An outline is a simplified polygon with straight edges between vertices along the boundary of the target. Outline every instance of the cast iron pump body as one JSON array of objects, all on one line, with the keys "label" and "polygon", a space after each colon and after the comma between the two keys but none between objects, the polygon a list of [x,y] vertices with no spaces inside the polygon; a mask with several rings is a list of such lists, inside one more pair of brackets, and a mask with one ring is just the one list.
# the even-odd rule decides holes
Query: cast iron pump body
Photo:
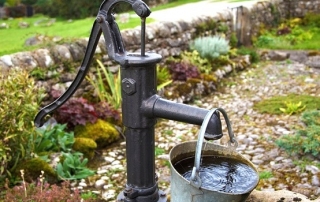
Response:
[{"label": "cast iron pump body", "polygon": [[[96,19],[94,22],[83,61],[75,79],[65,93],[52,103],[40,110],[35,119],[35,123],[37,127],[41,126],[44,117],[59,107],[69,99],[77,89],[87,73],[101,34],[103,33],[109,57],[120,64],[122,95],[122,112],[123,124],[125,127],[126,147],[127,169],[127,182],[124,189],[118,196],[117,201],[136,202],[147,202],[166,201],[165,193],[158,189],[157,178],[155,171],[155,132],[154,128],[157,118],[164,118],[198,125],[202,124],[204,118],[209,110],[170,101],[163,99],[156,94],[156,64],[162,59],[161,55],[149,52],[145,54],[145,19],[149,16],[151,12],[148,6],[142,0],[105,0],[101,5]],[[126,53],[118,26],[114,19],[112,12],[115,6],[121,2],[125,2],[130,4],[135,12],[141,19],[141,53]],[[209,126],[206,132],[206,139],[218,139],[222,137],[221,124],[219,113],[217,112],[211,117]]]}]

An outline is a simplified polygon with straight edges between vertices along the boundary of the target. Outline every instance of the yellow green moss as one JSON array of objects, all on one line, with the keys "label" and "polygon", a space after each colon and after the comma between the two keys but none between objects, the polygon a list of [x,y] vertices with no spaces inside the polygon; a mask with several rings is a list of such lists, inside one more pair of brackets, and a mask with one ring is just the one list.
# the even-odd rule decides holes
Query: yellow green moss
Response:
[{"label": "yellow green moss", "polygon": [[175,91],[177,91],[179,96],[188,94],[192,92],[193,88],[193,87],[192,83],[188,82],[190,83],[184,82],[186,83],[182,83],[176,86]]},{"label": "yellow green moss", "polygon": [[96,143],[97,144],[97,148],[103,148],[119,139],[119,133],[112,124],[100,119],[98,119],[96,123],[90,124],[92,123],[89,123],[84,126],[80,125],[76,126],[74,133],[76,138],[89,138],[93,139]]},{"label": "yellow green moss", "polygon": [[30,182],[36,181],[39,177],[41,175],[41,171],[44,171],[44,175],[46,180],[49,182],[53,182],[53,183],[57,181],[57,175],[54,169],[45,161],[39,158],[33,158],[31,159],[22,161],[18,163],[14,173],[15,176],[20,176],[20,170],[24,170],[24,175],[25,181]]},{"label": "yellow green moss", "polygon": [[320,52],[318,51],[309,51],[308,54],[308,56],[316,56],[320,55]]},{"label": "yellow green moss", "polygon": [[285,113],[280,110],[280,108],[286,108],[286,102],[291,103],[297,103],[301,102],[301,106],[306,106],[304,110],[304,111],[309,110],[313,110],[317,109],[320,105],[320,97],[305,95],[290,94],[286,96],[276,96],[268,99],[262,100],[254,104],[253,108],[261,113],[278,114],[280,114]]},{"label": "yellow green moss", "polygon": [[218,80],[216,76],[209,74],[201,74],[201,77],[204,81],[216,83]]},{"label": "yellow green moss", "polygon": [[86,158],[91,159],[94,157],[94,152],[97,147],[97,145],[95,141],[93,139],[89,138],[79,137],[80,138],[75,138],[75,141],[73,145],[73,150],[78,151],[82,153],[83,153]]}]

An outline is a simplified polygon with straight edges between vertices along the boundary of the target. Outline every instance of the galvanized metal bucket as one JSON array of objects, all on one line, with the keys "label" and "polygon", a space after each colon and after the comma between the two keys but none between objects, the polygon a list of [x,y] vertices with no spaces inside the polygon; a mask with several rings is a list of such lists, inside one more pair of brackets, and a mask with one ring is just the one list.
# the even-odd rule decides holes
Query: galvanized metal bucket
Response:
[{"label": "galvanized metal bucket", "polygon": [[[236,151],[237,143],[236,139],[234,137],[230,123],[224,109],[219,108],[209,111],[204,120],[198,136],[198,141],[185,142],[175,146],[170,152],[169,158],[171,169],[171,202],[238,202],[245,201],[251,192],[257,185],[259,181],[258,172],[254,165],[248,160]],[[245,191],[241,193],[234,193],[215,191],[202,187],[201,186],[201,179],[199,176],[200,162],[201,156],[216,156],[228,158],[236,160],[252,168],[257,176],[257,180],[255,181],[253,186],[250,187]],[[230,138],[228,146],[223,146],[211,143],[212,142],[204,142],[204,137],[205,131],[211,117],[216,110],[222,113],[227,124],[229,136]],[[189,157],[194,157],[194,165],[190,180],[188,180],[181,175],[174,166],[178,162],[184,159],[191,158]]]}]

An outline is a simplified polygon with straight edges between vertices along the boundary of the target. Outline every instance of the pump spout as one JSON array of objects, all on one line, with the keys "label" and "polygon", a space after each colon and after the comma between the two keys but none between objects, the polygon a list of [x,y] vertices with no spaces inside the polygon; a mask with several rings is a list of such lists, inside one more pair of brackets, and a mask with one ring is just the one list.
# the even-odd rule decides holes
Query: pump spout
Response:
[{"label": "pump spout", "polygon": [[[201,125],[205,117],[209,110],[180,103],[177,103],[161,98],[156,94],[143,103],[142,109],[146,116],[174,120],[197,125]],[[205,139],[210,140],[215,140],[219,139],[223,136],[220,115],[217,110],[211,117],[205,135]]]}]

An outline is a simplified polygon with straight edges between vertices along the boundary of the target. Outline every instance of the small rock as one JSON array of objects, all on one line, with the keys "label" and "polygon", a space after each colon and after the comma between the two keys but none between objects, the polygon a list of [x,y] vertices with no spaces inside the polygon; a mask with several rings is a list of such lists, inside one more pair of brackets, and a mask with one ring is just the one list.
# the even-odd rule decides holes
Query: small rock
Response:
[{"label": "small rock", "polygon": [[19,22],[18,26],[21,28],[27,28],[31,25],[27,22]]},{"label": "small rock", "polygon": [[107,181],[100,179],[96,181],[95,184],[95,188],[100,189],[103,187],[104,184],[105,186],[106,182]]},{"label": "small rock", "polygon": [[320,186],[320,181],[318,176],[317,175],[313,175],[311,179],[311,184],[314,186]]},{"label": "small rock", "polygon": [[116,159],[113,157],[106,156],[105,158],[104,156],[104,160],[107,162],[111,163]]},{"label": "small rock", "polygon": [[99,174],[100,175],[108,172],[108,170],[102,169],[101,170],[97,170],[97,174]]},{"label": "small rock", "polygon": [[319,168],[313,165],[308,165],[305,167],[306,171],[312,172],[310,173],[315,174],[319,173],[320,169],[319,171]]},{"label": "small rock", "polygon": [[268,55],[269,59],[273,61],[282,61],[288,59],[290,56],[290,54],[285,52],[277,51],[270,51]]},{"label": "small rock", "polygon": [[1,23],[0,25],[0,29],[8,29],[9,27],[9,25],[5,23]]},{"label": "small rock", "polygon": [[79,186],[83,187],[87,187],[87,185],[84,179],[82,179],[79,184]]}]

